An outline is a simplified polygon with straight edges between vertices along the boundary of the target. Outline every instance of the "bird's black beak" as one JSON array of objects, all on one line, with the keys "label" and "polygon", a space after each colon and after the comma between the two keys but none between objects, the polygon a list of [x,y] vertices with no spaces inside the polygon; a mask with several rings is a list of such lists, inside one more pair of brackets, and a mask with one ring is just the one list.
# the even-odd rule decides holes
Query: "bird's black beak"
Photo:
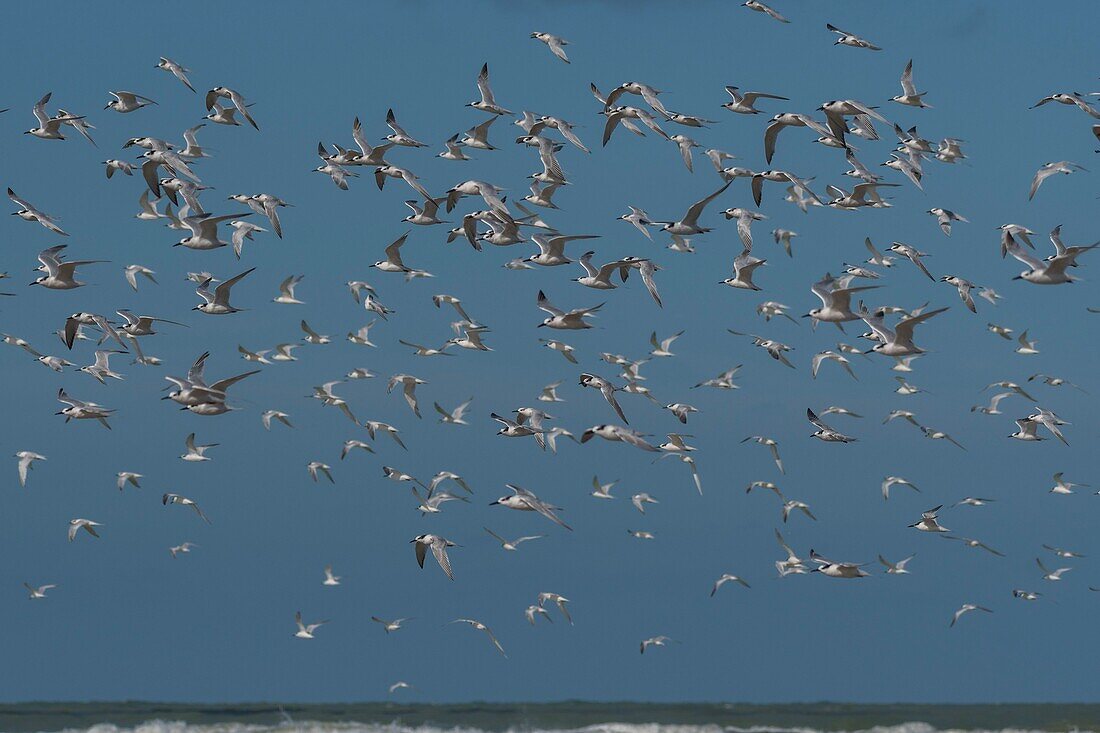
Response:
[{"label": "bird's black beak", "polygon": [[499,504],[499,500],[495,500],[489,503],[490,506]]}]

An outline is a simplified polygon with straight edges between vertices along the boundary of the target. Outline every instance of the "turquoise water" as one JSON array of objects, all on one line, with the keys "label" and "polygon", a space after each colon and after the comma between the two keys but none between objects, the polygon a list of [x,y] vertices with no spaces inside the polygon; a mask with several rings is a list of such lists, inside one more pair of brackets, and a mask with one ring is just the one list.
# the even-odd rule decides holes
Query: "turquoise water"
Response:
[{"label": "turquoise water", "polygon": [[825,703],[773,705],[725,704],[667,704],[563,702],[542,704],[489,704],[434,705],[381,703],[300,705],[254,704],[193,705],[169,703],[29,703],[0,705],[0,733],[19,733],[39,731],[90,731],[94,733],[318,733],[501,733],[509,731],[536,733],[810,733],[840,731],[868,731],[872,733],[935,733],[939,731],[1100,731],[1100,704],[929,705],[925,704],[862,705]]}]

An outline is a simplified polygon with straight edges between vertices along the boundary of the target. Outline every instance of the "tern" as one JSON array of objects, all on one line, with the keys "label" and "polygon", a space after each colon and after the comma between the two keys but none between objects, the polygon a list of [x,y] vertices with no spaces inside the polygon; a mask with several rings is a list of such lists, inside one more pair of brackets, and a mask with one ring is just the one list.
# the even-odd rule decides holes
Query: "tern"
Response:
[{"label": "tern", "polygon": [[909,574],[910,572],[906,567],[907,563],[915,556],[915,554],[907,557],[895,563],[892,563],[879,554],[878,558],[879,562],[887,568],[886,571],[887,574]]},{"label": "tern", "polygon": [[611,442],[622,442],[643,450],[651,452],[659,452],[658,448],[647,442],[641,434],[626,427],[615,425],[604,424],[594,426],[584,431],[580,440],[583,445],[594,437],[599,437]]},{"label": "tern", "polygon": [[920,489],[913,483],[903,478],[896,476],[887,476],[882,480],[881,489],[884,500],[888,500],[890,490],[893,486],[898,485],[906,486],[919,493]]},{"label": "tern", "polygon": [[214,108],[218,98],[228,99],[232,104],[236,111],[242,115],[256,130],[260,129],[248,110],[249,105],[241,94],[235,90],[222,86],[211,88],[205,95],[205,106],[208,111]]},{"label": "tern", "polygon": [[193,92],[197,92],[191,84],[186,75],[190,70],[169,58],[161,56],[159,61],[156,65],[157,68],[167,71],[172,74],[182,83]]},{"label": "tern", "polygon": [[429,549],[442,569],[449,579],[453,580],[454,578],[447,552],[447,547],[456,547],[455,543],[436,535],[422,533],[409,542],[415,544],[415,551],[417,562],[422,569],[426,555]]},{"label": "tern", "polygon": [[57,400],[68,406],[55,414],[66,416],[66,423],[70,420],[93,419],[98,420],[106,429],[111,429],[107,421],[114,413],[114,409],[106,408],[95,403],[82,401],[71,397],[61,388],[58,393]]},{"label": "tern", "polygon": [[331,467],[323,462],[317,461],[312,461],[307,464],[307,470],[310,476],[315,483],[319,481],[318,474],[323,474],[331,483],[335,483],[334,479],[331,474]]},{"label": "tern", "polygon": [[827,22],[826,26],[828,30],[839,36],[833,45],[845,45],[850,47],[878,51],[883,49],[858,36],[842,30]]},{"label": "tern", "polygon": [[952,228],[952,223],[957,221],[960,222],[969,223],[969,220],[953,211],[939,207],[935,207],[928,210],[928,213],[936,218],[941,229],[945,235],[950,236]]},{"label": "tern", "polygon": [[29,285],[38,285],[51,290],[70,290],[82,287],[87,284],[75,279],[77,266],[106,262],[105,260],[78,260],[68,261],[62,260],[62,252],[68,245],[57,245],[39,253],[38,259],[41,264],[41,269],[47,273],[37,279]]},{"label": "tern", "polygon": [[857,579],[863,577],[868,577],[870,574],[863,570],[861,564],[838,562],[826,559],[811,549],[810,554],[810,560],[818,565],[810,572],[818,572],[827,577],[845,579]]},{"label": "tern", "polygon": [[216,447],[220,444],[214,443],[215,444],[197,445],[195,442],[195,433],[190,433],[185,440],[186,453],[180,456],[182,460],[190,462],[197,462],[210,461],[211,459],[205,455],[206,451],[212,447]]},{"label": "tern", "polygon": [[686,236],[705,233],[711,230],[708,228],[700,227],[698,223],[699,218],[708,204],[722,194],[731,185],[732,181],[727,181],[724,185],[708,196],[694,203],[687,211],[681,220],[672,222],[651,222],[655,224],[659,224],[661,229],[671,234]]},{"label": "tern", "polygon": [[117,485],[120,492],[123,491],[124,487],[128,484],[136,488],[140,488],[139,480],[145,477],[141,474],[128,471],[122,471],[117,473]]},{"label": "tern", "polygon": [[25,488],[27,479],[28,471],[33,468],[34,462],[47,460],[45,456],[32,451],[21,450],[13,455],[19,459],[17,464],[20,486]]},{"label": "tern", "polygon": [[1058,248],[1056,242],[1056,254],[1046,260],[1042,260],[1027,253],[1015,240],[1012,234],[1006,232],[1002,239],[1002,256],[1007,253],[1029,267],[1014,278],[1038,285],[1055,285],[1073,282],[1079,279],[1066,271],[1068,267],[1075,266],[1077,257],[1086,252],[1100,246],[1100,241],[1090,245]]},{"label": "tern", "polygon": [[67,139],[60,132],[61,125],[79,121],[84,119],[83,117],[59,113],[57,117],[50,117],[44,107],[50,100],[53,92],[48,92],[33,106],[33,113],[40,126],[24,132],[40,139],[51,140],[63,140]]},{"label": "tern", "polygon": [[908,526],[926,532],[931,532],[946,533],[951,531],[938,523],[937,512],[943,507],[941,505],[927,511],[923,512],[921,520],[916,523]]},{"label": "tern", "polygon": [[126,280],[134,291],[138,291],[137,275],[141,275],[157,285],[157,281],[154,276],[155,272],[149,268],[142,265],[134,264],[125,267],[124,272]]},{"label": "tern", "polygon": [[1073,569],[1067,567],[1059,568],[1053,571],[1047,568],[1043,563],[1040,558],[1036,558],[1036,562],[1043,574],[1042,579],[1050,581],[1058,581],[1062,580],[1062,575]]},{"label": "tern", "polygon": [[640,653],[644,655],[645,650],[651,646],[663,647],[676,641],[664,635],[644,639],[640,644]]},{"label": "tern", "polygon": [[166,506],[170,504],[178,504],[182,506],[188,506],[194,509],[198,516],[207,523],[211,522],[202,511],[194,500],[175,493],[165,493],[162,497],[162,504]]},{"label": "tern", "polygon": [[553,305],[541,289],[538,293],[537,307],[550,315],[541,322],[539,326],[562,330],[573,330],[589,329],[593,326],[586,322],[585,318],[594,314],[605,304],[601,304],[592,307],[575,309],[567,312]]},{"label": "tern", "polygon": [[976,610],[992,613],[991,609],[975,604],[966,603],[961,606],[954,614],[949,625],[952,628],[960,618],[960,617],[969,612]]},{"label": "tern", "polygon": [[496,103],[489,81],[489,71],[488,64],[484,63],[477,79],[477,83],[480,94],[480,99],[465,105],[495,115],[502,115],[511,114],[511,111],[507,110]]},{"label": "tern", "polygon": [[82,518],[76,518],[69,521],[68,537],[69,541],[73,542],[78,532],[82,529],[95,538],[99,538],[99,534],[96,532],[95,527],[103,526],[101,523]]},{"label": "tern", "polygon": [[900,83],[902,88],[902,94],[891,98],[890,101],[896,102],[903,105],[924,109],[932,107],[924,102],[923,97],[927,92],[917,92],[912,77],[912,59],[910,59],[903,71],[900,79]]},{"label": "tern", "polygon": [[127,91],[111,91],[110,93],[115,99],[108,102],[104,109],[112,109],[117,112],[122,113],[127,113],[132,112],[149,105],[156,105],[156,102],[139,94]]},{"label": "tern", "polygon": [[944,307],[907,317],[898,322],[893,329],[886,327],[882,311],[873,316],[865,309],[861,308],[859,316],[881,340],[870,351],[890,356],[904,356],[923,353],[925,351],[914,344],[912,338],[916,326],[949,309]]},{"label": "tern", "polygon": [[645,514],[645,504],[657,504],[659,502],[647,493],[643,492],[631,496],[631,502],[633,505],[640,513]]},{"label": "tern", "polygon": [[441,416],[439,422],[444,424],[457,425],[468,425],[465,419],[465,415],[473,398],[471,398],[456,406],[453,410],[448,411],[441,407],[438,402],[433,403],[436,410]]},{"label": "tern", "polygon": [[460,618],[449,623],[464,623],[470,625],[476,630],[485,632],[492,643],[501,654],[507,659],[507,655],[502,646],[489,627],[483,623],[474,619]]},{"label": "tern", "polygon": [[297,611],[295,616],[295,620],[298,630],[294,635],[296,638],[307,639],[314,639],[314,633],[316,629],[329,622],[326,620],[306,625],[303,621],[301,611]]},{"label": "tern", "polygon": [[942,537],[948,540],[955,540],[963,542],[966,547],[974,549],[982,549],[998,557],[1004,557],[1004,554],[990,547],[979,540],[957,536],[943,534]]},{"label": "tern", "polygon": [[47,596],[47,591],[58,586],[55,584],[48,584],[35,587],[25,582],[23,584],[29,593],[28,599],[32,600],[45,599]]},{"label": "tern", "polygon": [[205,302],[191,309],[207,314],[214,315],[221,315],[234,313],[242,311],[229,303],[231,288],[241,280],[257,268],[251,268],[217,285],[213,292],[208,289],[214,278],[208,278],[202,282],[196,292]]},{"label": "tern", "polygon": [[1029,192],[1029,201],[1033,199],[1038,189],[1046,179],[1058,174],[1063,174],[1067,175],[1079,171],[1087,171],[1087,169],[1080,165],[1071,161],[1059,161],[1047,163],[1041,166],[1036,173],[1032,181]]},{"label": "tern", "polygon": [[398,631],[402,628],[402,624],[407,621],[414,620],[413,618],[400,618],[392,620],[385,620],[376,616],[371,616],[371,620],[381,625],[387,634]]},{"label": "tern", "polygon": [[499,542],[505,551],[516,551],[520,543],[545,537],[541,535],[535,536],[523,536],[510,541],[503,538],[487,528],[484,528],[487,533]]},{"label": "tern", "polygon": [[295,293],[296,287],[304,277],[304,275],[291,275],[282,281],[279,286],[280,293],[272,302],[283,304],[304,304],[304,302],[296,298]]},{"label": "tern", "polygon": [[489,505],[498,505],[518,511],[533,511],[538,513],[567,530],[572,531],[572,528],[559,519],[553,511],[561,509],[541,500],[536,495],[528,490],[513,484],[506,484],[507,488],[512,491],[511,495],[505,496],[493,501]]}]

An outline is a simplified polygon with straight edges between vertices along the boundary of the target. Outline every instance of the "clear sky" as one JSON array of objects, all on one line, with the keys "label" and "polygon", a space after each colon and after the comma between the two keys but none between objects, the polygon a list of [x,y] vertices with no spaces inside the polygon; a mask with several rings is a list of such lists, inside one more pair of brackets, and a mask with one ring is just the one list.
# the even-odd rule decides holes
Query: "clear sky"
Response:
[{"label": "clear sky", "polygon": [[[0,642],[8,667],[0,699],[379,700],[393,680],[408,680],[413,700],[1079,700],[1094,696],[1095,559],[1077,559],[1063,583],[1043,582],[1034,561],[1043,542],[1098,556],[1093,492],[1050,496],[1051,474],[1094,484],[1095,396],[1033,384],[1037,399],[1066,418],[1070,449],[1054,441],[1029,446],[1004,438],[1034,404],[1010,397],[1000,417],[970,414],[987,383],[1046,371],[1100,392],[1093,374],[1097,257],[1082,257],[1081,284],[1043,289],[1012,280],[1020,263],[999,259],[997,225],[1015,221],[1043,235],[1059,222],[1071,244],[1096,239],[1094,172],[1050,179],[1029,204],[1026,189],[1041,163],[1069,159],[1093,168],[1092,120],[1072,107],[1027,108],[1049,92],[1096,89],[1094,3],[775,3],[789,26],[729,2],[148,4],[8,6],[1,126],[3,183],[64,221],[71,258],[111,260],[80,270],[90,286],[69,293],[27,288],[36,253],[60,239],[14,217],[4,217],[2,268],[10,273],[0,327],[55,355],[65,349],[51,334],[70,312],[127,309],[184,322],[142,342],[164,367],[113,363],[128,379],[105,386],[73,370],[57,376],[11,346],[0,350],[7,385],[0,448],[45,453],[22,490],[11,460],[0,499]],[[704,216],[714,233],[696,240],[697,255],[672,254],[616,218],[630,204],[672,218],[722,183],[703,157],[689,175],[672,144],[619,131],[604,150],[589,81],[606,90],[628,79],[655,85],[670,108],[719,121],[708,130],[676,129],[738,156],[737,164],[760,170],[766,114],[748,118],[721,110],[726,83],[787,96],[760,109],[812,113],[826,99],[857,98],[930,139],[964,138],[968,165],[927,162],[923,194],[894,173],[891,210],[799,212],[767,183],[754,253],[770,261],[757,275],[763,294],[719,287],[741,245],[722,208],[753,205],[747,181],[739,180]],[[391,180],[381,193],[367,171],[345,193],[314,172],[317,140],[349,146],[356,115],[372,140],[384,136],[386,108],[431,148],[393,152],[436,195],[465,178],[489,180],[522,197],[537,156],[510,143],[519,130],[502,118],[490,132],[499,152],[473,151],[467,164],[433,159],[446,138],[485,119],[467,107],[484,61],[501,105],[570,119],[593,154],[566,147],[559,156],[571,182],[547,217],[565,233],[598,234],[596,261],[629,255],[653,257],[666,307],[657,309],[636,279],[609,295],[576,286],[577,267],[512,272],[499,266],[530,246],[476,253],[464,243],[444,244],[445,227],[415,228],[404,250],[406,262],[438,277],[412,282],[367,268],[403,232],[407,186]],[[931,283],[905,262],[890,271],[874,303],[952,307],[916,333],[929,352],[909,378],[927,394],[898,396],[888,359],[852,357],[858,383],[830,365],[811,381],[808,360],[840,337],[835,328],[757,319],[754,306],[779,299],[798,314],[818,305],[808,285],[845,261],[862,261],[867,235],[882,248],[899,239],[930,253],[928,267],[996,288],[1005,300],[968,314],[949,285]],[[135,134],[177,140],[204,115],[201,92],[220,83],[244,92],[262,129],[206,126],[199,138],[215,155],[198,166],[214,214],[239,211],[225,196],[263,191],[285,198],[284,240],[261,234],[238,264],[230,252],[172,249],[180,234],[134,218],[141,178],[104,178],[102,162]],[[689,425],[706,493],[697,496],[683,465],[601,440],[544,454],[530,441],[498,439],[488,414],[532,404],[543,384],[564,379],[555,422],[576,432],[614,417],[596,393],[574,385],[582,367],[618,379],[600,351],[645,357],[651,329],[665,336],[683,328],[675,356],[642,368],[657,399],[697,405]],[[298,362],[268,366],[230,391],[239,412],[200,418],[159,399],[164,373],[181,375],[204,349],[215,379],[247,369],[236,350],[299,340],[301,317],[336,342],[297,349]],[[815,576],[775,579],[777,525],[796,549],[863,563],[917,553],[909,574],[846,582]],[[366,432],[307,397],[312,387],[362,365],[380,376],[338,387],[358,416],[397,424],[410,452],[381,437],[375,454],[338,459],[342,441]],[[432,293],[453,293],[490,328],[491,352],[416,359],[396,339],[436,345],[450,336],[451,311],[432,307]],[[538,289],[566,308],[608,301],[594,330],[562,337],[578,349],[581,368],[538,346]],[[465,476],[474,500],[421,519],[406,487],[382,478],[383,463],[425,479],[445,468]],[[774,166],[850,188],[842,156],[795,129],[782,134]],[[54,106],[89,115],[99,145],[31,139],[32,103],[52,89]],[[255,265],[233,300],[248,311],[223,319],[199,315],[187,270],[209,270],[223,279]],[[945,510],[942,524],[1005,552],[1003,559],[906,528],[926,509],[971,495],[997,499],[990,507]],[[342,284],[366,278],[396,314],[371,332],[379,349],[349,345],[342,336],[369,321]],[[511,481],[565,508],[570,534],[535,516],[488,506]],[[409,539],[427,530],[452,538],[456,581],[416,565]],[[55,416],[58,387],[117,409],[112,431]],[[849,446],[813,442],[803,411],[838,404],[866,416],[829,420],[861,441]],[[568,596],[576,623],[528,626],[522,612],[541,590]],[[680,424],[639,396],[620,397],[632,425],[659,438]],[[817,514],[782,525],[776,497],[742,489],[755,479],[774,481]],[[752,330],[792,345],[797,370],[788,370],[725,329]],[[908,58],[931,111],[888,104]],[[966,452],[881,417],[900,407],[960,440]],[[988,320],[1038,337],[1040,355],[1024,357],[984,329]],[[418,421],[384,378],[403,371],[424,378]],[[118,88],[148,95],[160,105],[122,116],[101,108]],[[450,406],[474,396],[469,427],[438,425],[431,401]],[[883,52],[834,47],[826,21],[874,40]],[[510,654],[502,659],[474,629],[443,624],[462,615],[488,622]],[[153,66],[162,53],[190,67],[198,96]],[[687,389],[741,362],[738,392]],[[120,272],[130,262],[152,267],[161,282],[132,293]],[[886,125],[879,143],[855,140],[862,161],[877,168],[894,144]],[[765,449],[738,441],[753,433],[778,439],[788,474],[778,475]],[[164,490],[195,497],[213,522],[207,527],[185,508],[160,506]],[[292,638],[294,611],[331,622],[310,642]],[[506,535],[547,534],[516,553],[503,553],[481,527]],[[946,239],[925,210],[940,205],[969,217]],[[190,431],[214,447],[209,464],[178,460]],[[568,38],[568,67],[528,35],[536,29]],[[297,307],[269,303],[288,274],[304,274]],[[102,539],[64,537],[73,516],[102,521]],[[880,498],[884,475],[903,475],[922,489]],[[311,483],[304,466],[313,459],[332,464],[336,485]],[[613,502],[589,498],[591,476],[620,481]],[[793,260],[769,240],[775,226],[798,231]],[[953,611],[967,601],[994,609],[947,629]],[[261,411],[284,409],[296,427],[262,430]],[[638,641],[662,633],[683,643],[638,656]],[[742,574],[753,587],[708,591],[721,572]],[[59,584],[46,601],[27,601],[21,582]],[[118,470],[144,473],[142,490],[115,490]],[[388,637],[370,616],[418,618]],[[628,503],[641,490],[661,500],[643,518]],[[187,539],[200,547],[175,561],[166,549]],[[320,585],[327,562],[344,580],[338,589]],[[1012,599],[1013,587],[1044,592],[1035,604]],[[90,364],[86,342],[64,356]],[[628,528],[654,532],[651,543],[630,538]],[[470,198],[449,219],[481,205]]]}]

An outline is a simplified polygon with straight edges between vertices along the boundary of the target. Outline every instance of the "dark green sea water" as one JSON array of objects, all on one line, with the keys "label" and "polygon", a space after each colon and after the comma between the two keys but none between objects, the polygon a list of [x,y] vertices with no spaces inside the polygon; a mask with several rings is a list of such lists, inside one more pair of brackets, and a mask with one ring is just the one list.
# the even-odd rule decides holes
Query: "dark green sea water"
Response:
[{"label": "dark green sea water", "polygon": [[260,733],[264,731],[346,731],[356,733],[438,733],[455,730],[466,733],[516,731],[584,731],[588,733],[729,733],[777,731],[875,731],[879,733],[928,733],[951,730],[982,731],[1100,731],[1100,704],[1011,704],[953,705],[897,704],[875,705],[822,703],[771,705],[729,704],[667,704],[567,702],[536,704],[482,704],[438,705],[381,703],[300,705],[259,703],[195,705],[171,703],[129,702],[121,703],[28,703],[0,705],[0,733],[97,729],[95,733],[140,729],[140,733]]}]

